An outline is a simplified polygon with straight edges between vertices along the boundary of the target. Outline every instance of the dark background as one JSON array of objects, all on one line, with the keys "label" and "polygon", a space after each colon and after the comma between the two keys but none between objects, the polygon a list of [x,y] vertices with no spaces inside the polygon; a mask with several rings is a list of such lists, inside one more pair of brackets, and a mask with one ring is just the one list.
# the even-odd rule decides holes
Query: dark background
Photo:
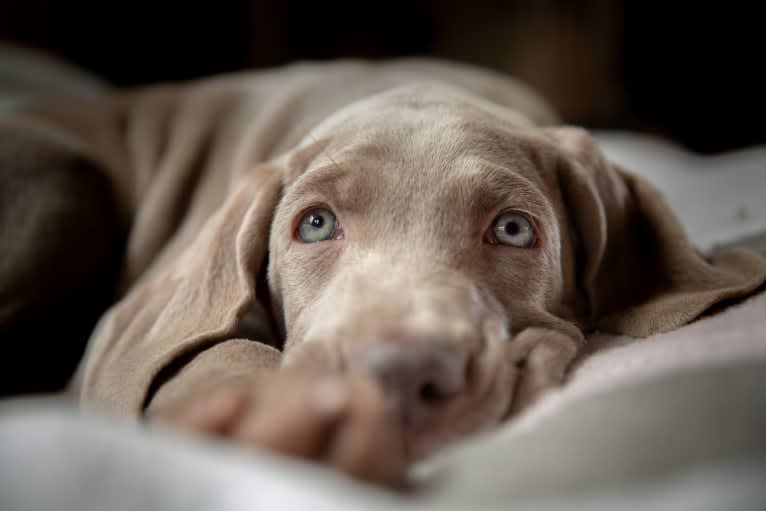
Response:
[{"label": "dark background", "polygon": [[471,0],[362,2],[286,0],[277,1],[219,0],[214,2],[69,0],[2,0],[0,11],[0,38],[55,52],[120,86],[168,80],[184,80],[231,70],[274,66],[300,59],[327,59],[344,56],[381,58],[404,55],[431,55],[468,61],[512,73],[524,79],[546,95],[569,122],[594,127],[622,128],[656,133],[673,138],[693,150],[706,154],[766,142],[764,123],[763,29],[756,2],[666,2],[639,0]]}]

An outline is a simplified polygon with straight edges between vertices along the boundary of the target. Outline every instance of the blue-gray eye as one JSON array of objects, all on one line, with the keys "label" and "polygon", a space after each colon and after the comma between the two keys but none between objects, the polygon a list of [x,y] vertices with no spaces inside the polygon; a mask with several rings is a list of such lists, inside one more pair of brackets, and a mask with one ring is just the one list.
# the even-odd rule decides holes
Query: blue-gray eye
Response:
[{"label": "blue-gray eye", "polygon": [[326,240],[333,239],[336,229],[336,218],[333,212],[327,209],[321,208],[316,208],[305,213],[301,220],[297,229],[297,237],[302,241],[306,243],[312,243]]},{"label": "blue-gray eye", "polygon": [[528,248],[533,246],[536,240],[535,230],[532,224],[525,215],[513,211],[509,211],[498,216],[493,222],[491,229],[494,240],[498,243],[519,248]]}]

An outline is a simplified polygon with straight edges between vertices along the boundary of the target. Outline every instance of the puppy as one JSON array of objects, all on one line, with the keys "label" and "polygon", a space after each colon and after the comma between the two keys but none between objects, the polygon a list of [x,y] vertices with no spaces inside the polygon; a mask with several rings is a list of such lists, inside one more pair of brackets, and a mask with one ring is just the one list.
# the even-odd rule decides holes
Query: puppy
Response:
[{"label": "puppy", "polygon": [[[324,462],[368,481],[399,482],[411,462],[456,439],[496,425],[534,401],[540,393],[563,380],[588,331],[596,329],[641,336],[672,329],[696,318],[717,303],[751,293],[766,279],[766,263],[753,253],[733,249],[706,260],[693,249],[667,205],[649,184],[605,160],[591,138],[581,129],[557,126],[555,115],[533,92],[509,78],[464,66],[430,61],[401,61],[373,65],[356,62],[295,66],[271,72],[219,78],[197,84],[157,88],[93,99],[87,104],[35,107],[8,115],[0,125],[16,146],[45,155],[60,169],[107,176],[121,220],[128,230],[119,298],[94,331],[73,387],[84,405],[120,413],[156,417],[174,425]],[[109,226],[89,231],[96,240],[111,232]]]}]

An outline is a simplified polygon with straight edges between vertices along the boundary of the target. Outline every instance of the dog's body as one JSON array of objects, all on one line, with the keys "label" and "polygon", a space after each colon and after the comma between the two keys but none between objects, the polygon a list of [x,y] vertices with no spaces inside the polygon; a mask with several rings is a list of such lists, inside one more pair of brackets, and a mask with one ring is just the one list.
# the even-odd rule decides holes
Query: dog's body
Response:
[{"label": "dog's body", "polygon": [[[556,126],[556,116],[535,94],[508,78],[461,66],[422,60],[376,64],[350,63],[296,66],[275,72],[222,78],[192,86],[159,88],[95,100],[89,105],[50,107],[19,112],[2,121],[0,128],[22,146],[44,148],[41,158],[107,177],[117,196],[119,222],[130,225],[121,280],[124,296],[100,321],[79,372],[77,387],[83,403],[128,414],[154,413],[198,427],[311,457],[339,409],[350,409],[346,436],[353,447],[334,446],[332,460],[355,473],[367,445],[394,429],[404,441],[405,457],[418,456],[454,437],[494,425],[561,379],[589,329],[600,328],[638,336],[666,330],[690,321],[716,303],[752,292],[766,279],[766,263],[754,254],[733,250],[706,262],[689,244],[669,209],[650,185],[606,162],[585,132]],[[344,374],[320,399],[326,408],[313,429],[294,429],[304,402],[256,397],[271,422],[245,411],[248,396],[296,374]],[[241,399],[218,402],[229,411],[209,420],[192,403],[211,400],[209,391],[236,384]],[[387,403],[384,415],[397,417],[384,433],[369,417],[383,417],[363,408],[376,400]],[[371,377],[382,384],[378,390],[347,384]],[[294,392],[306,394],[316,381],[302,376]],[[353,436],[367,424],[367,442]]]}]

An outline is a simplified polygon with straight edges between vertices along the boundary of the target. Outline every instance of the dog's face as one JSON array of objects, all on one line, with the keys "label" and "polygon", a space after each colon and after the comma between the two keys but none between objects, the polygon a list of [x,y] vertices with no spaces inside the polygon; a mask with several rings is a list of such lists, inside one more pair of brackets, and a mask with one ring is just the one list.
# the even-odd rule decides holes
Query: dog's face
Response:
[{"label": "dog's face", "polygon": [[349,106],[323,122],[298,148],[280,161],[284,190],[271,224],[268,278],[274,315],[285,337],[283,365],[371,373],[381,381],[400,422],[411,454],[420,455],[452,438],[496,424],[514,407],[542,388],[560,382],[587,327],[637,336],[670,330],[694,319],[715,303],[753,291],[766,278],[766,264],[757,256],[736,251],[718,254],[709,263],[692,247],[672,212],[652,185],[608,162],[590,137],[579,128],[540,128],[514,112],[460,92],[428,84],[393,90]]},{"label": "dog's face", "polygon": [[381,379],[404,424],[411,450],[419,454],[454,436],[497,423],[509,410],[517,369],[510,349],[513,334],[530,325],[567,329],[565,318],[573,319],[573,268],[571,240],[555,179],[556,151],[545,133],[522,118],[465,99],[454,93],[424,94],[416,88],[404,88],[349,107],[319,127],[293,165],[300,168],[288,183],[272,224],[269,276],[273,304],[281,317],[286,338],[284,364],[370,372]]}]

